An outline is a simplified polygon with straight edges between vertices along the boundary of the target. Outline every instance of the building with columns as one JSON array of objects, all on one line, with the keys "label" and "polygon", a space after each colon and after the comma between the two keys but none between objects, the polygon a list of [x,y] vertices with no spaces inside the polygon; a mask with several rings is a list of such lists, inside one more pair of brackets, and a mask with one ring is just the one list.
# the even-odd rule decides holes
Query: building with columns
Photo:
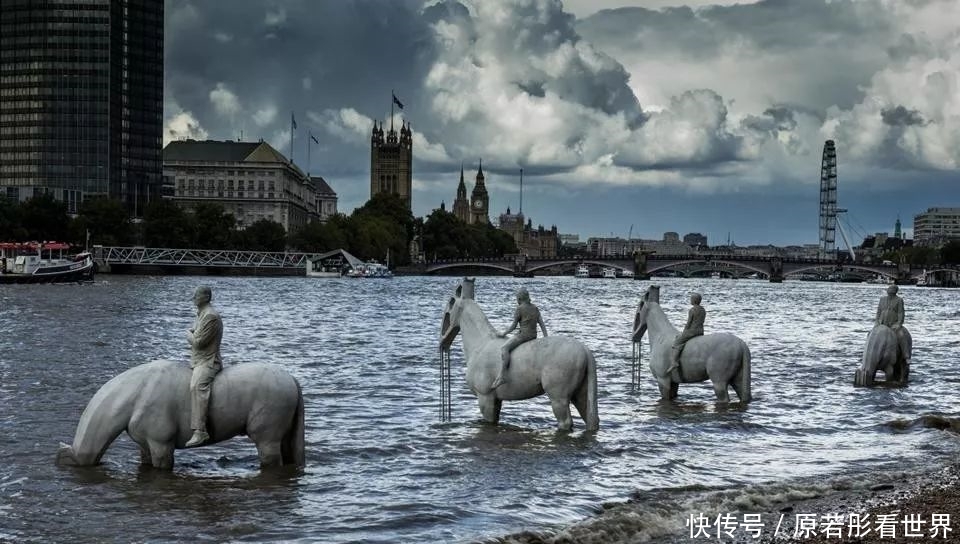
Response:
[{"label": "building with columns", "polygon": [[[324,215],[336,213],[336,195],[324,181],[321,190],[323,197],[318,199],[315,181],[323,178],[310,178],[278,151],[265,142],[211,141],[184,140],[171,142],[163,149],[164,175],[168,188],[169,198],[179,205],[189,207],[202,202],[216,203],[235,216],[239,228],[244,228],[261,219],[269,219],[281,224],[289,233]],[[319,211],[317,205],[332,200],[333,204]]]}]

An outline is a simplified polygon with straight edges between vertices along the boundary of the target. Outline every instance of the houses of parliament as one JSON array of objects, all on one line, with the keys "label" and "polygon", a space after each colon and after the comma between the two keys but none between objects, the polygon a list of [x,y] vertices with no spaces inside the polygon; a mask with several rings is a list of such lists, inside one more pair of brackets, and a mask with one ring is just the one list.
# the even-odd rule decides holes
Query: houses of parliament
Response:
[{"label": "houses of parliament", "polygon": [[[385,131],[382,122],[374,122],[371,139],[370,196],[382,193],[397,193],[412,212],[412,129],[409,123],[402,121],[400,131],[395,130],[392,119],[390,129]],[[506,214],[500,214],[498,228],[510,234],[514,239],[519,251],[531,257],[555,256],[560,243],[556,225],[550,229],[534,228],[532,222],[523,215],[522,209],[514,215],[508,207]],[[487,190],[481,160],[476,174],[474,187],[468,196],[462,164],[458,187],[452,210],[453,214],[466,224],[490,224],[489,195]],[[411,247],[411,254],[418,254],[420,249]]]},{"label": "houses of parliament", "polygon": [[409,123],[403,121],[399,133],[395,130],[392,119],[389,131],[384,131],[382,123],[374,122],[371,139],[370,197],[382,193],[396,193],[406,202],[408,209],[412,210],[412,129]]},{"label": "houses of parliament", "polygon": [[467,191],[464,178],[463,166],[461,165],[460,178],[456,197],[453,204],[452,213],[459,219],[468,224],[482,223],[489,224],[489,196],[485,184],[485,178],[483,173],[481,160],[476,176],[474,186],[469,201],[467,197]]}]

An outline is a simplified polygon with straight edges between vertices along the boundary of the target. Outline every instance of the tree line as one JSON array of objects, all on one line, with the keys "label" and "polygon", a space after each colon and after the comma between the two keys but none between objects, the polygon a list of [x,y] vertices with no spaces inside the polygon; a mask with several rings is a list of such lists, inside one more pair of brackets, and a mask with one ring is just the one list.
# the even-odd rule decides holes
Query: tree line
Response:
[{"label": "tree line", "polygon": [[428,259],[438,259],[500,256],[517,251],[512,236],[489,225],[467,225],[448,212],[436,210],[426,218],[415,218],[398,195],[379,193],[349,215],[337,214],[322,222],[315,221],[289,234],[282,225],[269,219],[262,219],[244,228],[239,228],[235,217],[217,203],[199,203],[185,209],[170,200],[154,201],[146,207],[141,221],[133,221],[122,203],[113,199],[91,199],[83,202],[75,218],[68,215],[65,203],[56,200],[50,195],[42,195],[17,204],[0,198],[0,241],[62,241],[84,248],[88,238],[91,245],[243,250],[323,252],[341,248],[364,260],[389,258],[391,264],[409,264],[411,242],[416,238],[421,241],[421,250]]}]

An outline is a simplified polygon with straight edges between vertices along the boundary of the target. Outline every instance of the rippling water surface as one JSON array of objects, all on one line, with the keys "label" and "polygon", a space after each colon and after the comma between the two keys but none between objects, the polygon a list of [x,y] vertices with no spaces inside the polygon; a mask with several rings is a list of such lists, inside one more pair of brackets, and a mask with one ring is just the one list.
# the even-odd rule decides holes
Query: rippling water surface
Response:
[{"label": "rippling water surface", "polygon": [[[644,364],[640,392],[630,392],[630,329],[639,297],[650,282],[563,278],[478,278],[475,298],[498,329],[510,324],[517,286],[527,285],[552,334],[573,335],[593,349],[598,361],[601,430],[593,436],[577,418],[573,434],[559,434],[546,398],[505,403],[500,427],[481,425],[476,401],[466,389],[459,340],[452,351],[455,383],[453,424],[437,421],[438,373],[437,345],[442,307],[455,288],[457,278],[400,277],[385,281],[248,278],[146,277],[101,276],[93,285],[0,286],[0,539],[129,541],[134,540],[294,540],[330,542],[471,541],[527,530],[550,532],[597,514],[602,503],[634,498],[662,503],[702,489],[735,491],[758,485],[938,463],[960,450],[953,435],[930,429],[902,429],[889,423],[937,412],[953,414],[960,408],[956,362],[960,317],[955,290],[902,288],[915,347],[908,389],[854,389],[851,383],[883,286],[788,282],[779,285],[747,280],[660,280],[662,306],[673,323],[682,327],[689,291],[703,292],[708,332],[730,331],[742,337],[753,351],[753,401],[747,409],[716,407],[709,383],[684,385],[674,406],[658,404],[656,386]],[[82,409],[101,384],[131,366],[157,358],[189,360],[184,332],[192,323],[191,290],[201,282],[209,283],[225,324],[223,354],[227,364],[264,360],[286,366],[302,383],[306,401],[308,465],[302,474],[259,474],[255,447],[243,436],[212,447],[177,452],[173,474],[139,469],[137,448],[125,435],[110,448],[100,468],[58,468],[53,462],[58,441],[70,442]],[[684,531],[681,518],[640,532],[651,537]]]}]

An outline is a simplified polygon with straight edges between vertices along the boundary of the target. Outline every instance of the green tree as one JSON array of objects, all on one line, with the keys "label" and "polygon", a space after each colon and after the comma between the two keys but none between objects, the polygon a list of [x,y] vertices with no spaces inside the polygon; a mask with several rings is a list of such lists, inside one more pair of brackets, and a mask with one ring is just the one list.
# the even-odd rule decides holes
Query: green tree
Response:
[{"label": "green tree", "polygon": [[86,235],[89,230],[91,244],[97,244],[107,246],[122,246],[132,244],[135,240],[135,232],[126,209],[119,200],[102,198],[87,200],[83,202],[78,215],[71,224],[71,239],[75,244],[83,246],[86,242]]},{"label": "green tree", "polygon": [[423,251],[427,260],[442,259],[453,259],[462,257],[461,250],[466,238],[466,225],[452,213],[436,208],[424,221],[422,239]]},{"label": "green tree", "polygon": [[234,237],[233,233],[236,226],[236,218],[231,214],[226,212],[221,204],[203,202],[194,205],[191,215],[193,216],[191,238],[191,248],[214,249],[224,249],[232,247],[231,242]]},{"label": "green tree", "polygon": [[960,240],[951,240],[940,249],[940,255],[941,263],[952,265],[960,264]]},{"label": "green tree", "polygon": [[21,226],[26,230],[27,236],[30,240],[43,241],[65,241],[68,236],[70,219],[66,212],[66,207],[65,203],[58,201],[50,194],[44,194],[30,199],[20,205]]},{"label": "green tree", "polygon": [[142,226],[144,246],[152,247],[179,248],[192,248],[194,227],[194,217],[170,200],[162,199],[150,203],[145,210]]},{"label": "green tree", "polygon": [[281,224],[269,219],[260,219],[241,231],[236,231],[236,240],[235,247],[246,250],[279,252],[285,250],[287,237],[285,229]]},{"label": "green tree", "polygon": [[23,227],[21,215],[21,206],[17,203],[8,200],[4,198],[0,198],[0,234],[0,242],[21,241],[26,241],[29,236],[27,230]]},{"label": "green tree", "polygon": [[324,223],[313,221],[292,234],[290,238],[290,245],[302,251],[319,253],[337,249],[345,249],[352,252],[348,242],[349,219],[344,214],[338,214],[331,217]]}]

